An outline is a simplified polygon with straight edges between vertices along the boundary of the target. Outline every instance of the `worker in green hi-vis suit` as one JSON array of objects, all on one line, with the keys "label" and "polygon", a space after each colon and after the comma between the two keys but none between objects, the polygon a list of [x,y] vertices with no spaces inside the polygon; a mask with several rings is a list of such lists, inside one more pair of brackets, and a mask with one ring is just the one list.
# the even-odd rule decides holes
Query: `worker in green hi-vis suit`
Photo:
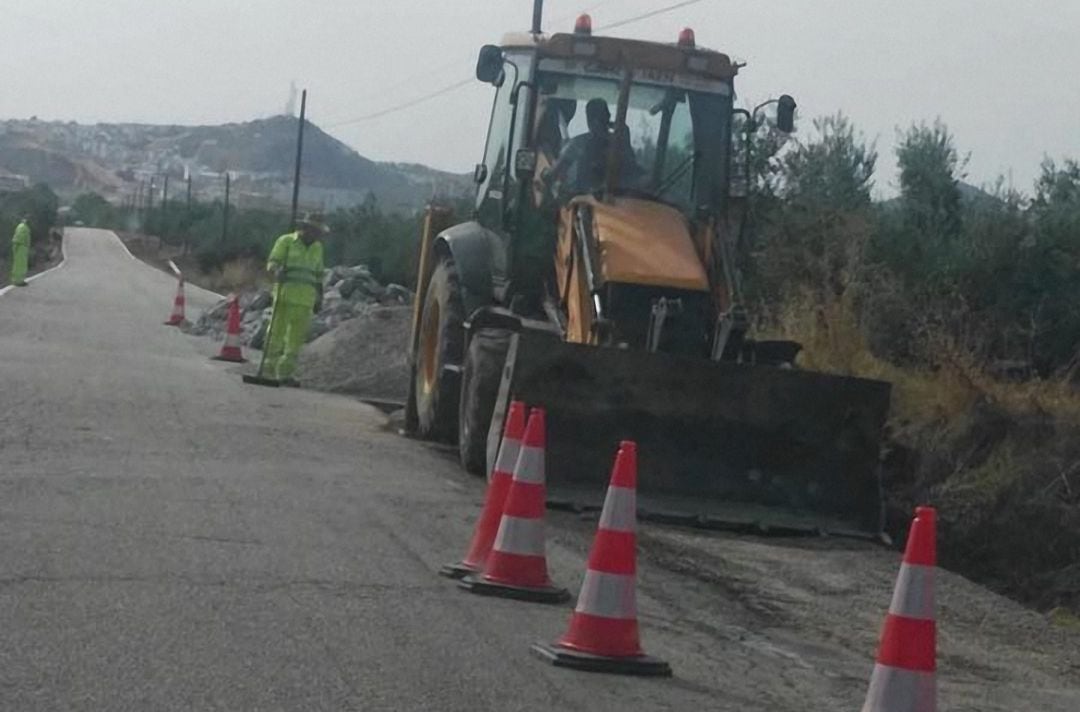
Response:
[{"label": "worker in green hi-vis suit", "polygon": [[26,277],[28,269],[31,235],[28,216],[24,216],[16,228],[13,236],[10,280],[12,284],[20,287],[27,286]]},{"label": "worker in green hi-vis suit", "polygon": [[275,278],[273,314],[267,339],[266,359],[271,375],[283,385],[299,386],[293,376],[301,348],[306,342],[312,316],[321,309],[324,267],[322,238],[328,231],[318,216],[312,216],[299,221],[297,231],[278,237],[269,256],[267,269]]}]

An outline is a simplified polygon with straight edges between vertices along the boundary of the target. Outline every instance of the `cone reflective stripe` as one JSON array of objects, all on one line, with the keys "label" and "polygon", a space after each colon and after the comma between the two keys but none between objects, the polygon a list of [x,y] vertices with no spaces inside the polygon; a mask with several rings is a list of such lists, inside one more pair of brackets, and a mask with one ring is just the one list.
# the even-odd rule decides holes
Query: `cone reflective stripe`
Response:
[{"label": "cone reflective stripe", "polygon": [[545,467],[546,428],[544,410],[537,408],[531,412],[505,500],[497,533],[482,574],[467,576],[460,585],[475,593],[511,597],[539,602],[554,603],[565,601],[569,596],[567,591],[552,585],[547,570],[544,521],[546,504]]},{"label": "cone reflective stripe", "polygon": [[477,522],[467,554],[461,562],[443,567],[441,573],[452,578],[457,578],[483,570],[496,539],[500,526],[504,504],[513,479],[513,472],[520,453],[525,427],[525,404],[515,400],[510,405],[494,468],[491,475],[482,512]]},{"label": "cone reflective stripe", "polygon": [[521,451],[521,444],[525,429],[526,413],[525,404],[520,401],[513,401],[510,406],[498,452],[492,474],[492,479],[498,478],[503,479],[508,483],[512,481],[514,469]]},{"label": "cone reflective stripe", "polygon": [[[614,623],[621,625],[623,621],[633,621],[636,633],[636,623],[637,609],[634,577],[629,575],[613,574],[591,570],[587,570],[575,610],[578,615],[613,619]],[[633,643],[624,654],[633,655],[640,654],[640,645],[635,636]],[[575,639],[581,637],[569,634],[561,641],[570,646],[575,646]]]},{"label": "cone reflective stripe", "polygon": [[667,663],[645,655],[641,647],[637,617],[636,590],[636,502],[637,452],[635,443],[627,441],[621,444],[614,466],[598,529],[588,561],[586,574],[566,634],[554,645],[539,644],[533,647],[533,651],[554,664],[584,670],[645,675],[671,675],[671,670]]},{"label": "cone reflective stripe", "polygon": [[243,356],[241,344],[241,321],[238,297],[233,294],[229,306],[225,341],[219,354],[213,359],[221,361],[240,363],[248,361]]},{"label": "cone reflective stripe", "polygon": [[903,561],[881,637],[881,641],[863,712],[936,712],[936,635],[934,581],[936,562],[936,513],[932,507],[918,507],[909,535]]},{"label": "cone reflective stripe", "polygon": [[185,308],[184,281],[182,276],[178,280],[178,286],[171,315],[169,319],[164,325],[177,326],[186,322],[185,313]]},{"label": "cone reflective stripe", "polygon": [[636,531],[636,489],[632,487],[610,485],[606,497],[599,524],[599,528],[608,531],[623,531],[632,533]]}]

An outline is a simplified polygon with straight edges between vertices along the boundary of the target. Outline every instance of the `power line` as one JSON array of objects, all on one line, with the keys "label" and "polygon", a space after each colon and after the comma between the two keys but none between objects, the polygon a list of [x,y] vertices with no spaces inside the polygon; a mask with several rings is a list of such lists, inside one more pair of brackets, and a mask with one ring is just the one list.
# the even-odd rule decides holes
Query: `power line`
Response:
[{"label": "power line", "polygon": [[461,88],[474,81],[472,76],[433,91],[409,101],[378,111],[362,116],[328,125],[326,128],[333,128],[374,119],[418,105]]},{"label": "power line", "polygon": [[[418,79],[432,76],[429,69],[422,72],[410,75],[379,90],[367,93],[354,100],[361,101],[378,96],[385,96],[401,88],[412,84]],[[586,8],[583,12],[588,13],[594,12],[603,6],[608,4],[611,0],[601,0]],[[574,19],[577,15],[562,16],[551,21],[555,25],[567,23]],[[459,64],[466,70],[473,59],[471,55],[469,58],[464,58],[460,63],[456,62],[453,64]],[[363,119],[349,119],[343,121],[329,124],[328,127],[338,126]],[[442,71],[447,71],[445,66]]]},{"label": "power line", "polygon": [[703,2],[705,0],[683,0],[685,1],[668,6],[609,24],[598,27],[597,31],[613,29],[671,12],[678,9]]},{"label": "power line", "polygon": [[[457,82],[440,88],[409,101],[386,108],[369,114],[330,124],[326,128],[334,128],[375,119],[410,108],[447,94],[465,86],[473,81],[473,77],[468,77]],[[684,1],[628,18],[597,28],[599,30],[613,29],[671,12],[678,9],[703,2],[705,0],[684,0]],[[590,12],[605,4],[608,0],[604,0],[590,7]],[[394,85],[395,88],[402,83]]]},{"label": "power line", "polygon": [[569,22],[577,17],[581,14],[589,14],[593,13],[604,5],[607,5],[610,0],[599,0],[601,1],[596,3],[575,14],[562,16],[551,21],[551,24],[558,25]]},{"label": "power line", "polygon": [[[401,79],[393,82],[377,91],[372,91],[353,98],[354,101],[360,102],[377,97],[385,97],[404,87],[415,84],[416,80],[433,77],[434,75],[445,74],[456,67],[445,65],[440,69],[433,73],[429,67],[423,71],[408,75]],[[462,61],[450,64],[462,66],[463,71],[467,70],[468,66],[471,61],[475,61],[473,57],[468,58],[462,57]]]}]

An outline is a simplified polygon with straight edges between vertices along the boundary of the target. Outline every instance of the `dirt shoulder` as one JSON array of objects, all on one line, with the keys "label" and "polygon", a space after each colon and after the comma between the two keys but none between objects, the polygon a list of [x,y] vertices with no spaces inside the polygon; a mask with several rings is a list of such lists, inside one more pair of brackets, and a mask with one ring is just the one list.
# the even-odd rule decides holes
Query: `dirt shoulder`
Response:
[{"label": "dirt shoulder", "polygon": [[[882,626],[891,599],[902,555],[881,545],[848,539],[745,536],[672,527],[643,522],[638,527],[637,603],[645,651],[669,661],[676,674],[671,684],[707,695],[711,709],[772,712],[860,709],[866,693]],[[948,570],[937,571],[939,709],[943,712],[1071,712],[1080,708],[1080,626],[1032,610]],[[392,452],[403,468],[427,472],[432,496],[411,502],[405,537],[427,542],[456,537],[445,545],[444,561],[461,554],[484,497],[484,482],[459,471],[454,455],[441,446],[408,441],[386,431],[372,438],[372,450]],[[577,591],[597,526],[597,517],[549,510],[546,521],[548,566],[555,584]],[[556,636],[564,629],[569,611],[553,611],[545,634]],[[464,522],[461,517],[463,493],[470,503]],[[651,709],[629,704],[626,709]]]},{"label": "dirt shoulder", "polygon": [[263,272],[262,264],[253,260],[237,260],[220,269],[207,271],[203,270],[194,256],[185,252],[182,247],[167,244],[157,236],[119,231],[118,235],[132,255],[146,263],[171,275],[172,271],[169,262],[174,262],[184,275],[187,282],[216,293],[223,294],[251,289],[263,283],[266,278]]},{"label": "dirt shoulder", "polygon": [[[900,561],[899,553],[874,544],[823,538],[795,539],[737,536],[646,525],[640,529],[640,595],[661,613],[649,616],[647,622],[694,644],[699,655],[680,662],[680,674],[690,677],[720,668],[727,671],[722,685],[751,709],[787,710],[826,709],[857,709],[862,705],[884,616],[890,601]],[[940,709],[988,712],[1026,710],[1080,710],[1080,626],[1037,613],[953,573],[940,569],[937,578]],[[552,515],[553,538],[561,545],[582,547],[596,523],[565,514]]]}]

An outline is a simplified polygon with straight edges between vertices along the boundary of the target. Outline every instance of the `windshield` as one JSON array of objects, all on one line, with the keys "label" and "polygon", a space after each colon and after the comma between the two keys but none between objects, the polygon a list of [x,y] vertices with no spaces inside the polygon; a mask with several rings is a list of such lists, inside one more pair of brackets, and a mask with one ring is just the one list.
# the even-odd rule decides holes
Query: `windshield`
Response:
[{"label": "windshield", "polygon": [[[715,208],[727,179],[731,93],[729,85],[721,82],[681,81],[669,75],[662,84],[640,80],[631,85],[626,122],[627,132],[619,139],[621,154],[615,189],[617,193],[642,195],[676,205],[685,212],[701,206]],[[608,150],[614,134],[611,130],[617,113],[620,78],[547,71],[540,74],[536,145],[542,160],[552,167],[562,197],[602,190],[606,174]]]}]

